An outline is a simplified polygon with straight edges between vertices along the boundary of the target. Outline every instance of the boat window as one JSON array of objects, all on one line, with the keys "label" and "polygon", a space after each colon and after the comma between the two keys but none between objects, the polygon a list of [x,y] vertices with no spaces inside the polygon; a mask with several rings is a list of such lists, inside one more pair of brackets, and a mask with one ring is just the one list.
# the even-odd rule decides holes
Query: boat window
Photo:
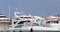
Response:
[{"label": "boat window", "polygon": [[[17,24],[23,24],[25,22],[31,22],[29,21],[21,21]],[[14,22],[15,25],[17,22]]]},{"label": "boat window", "polygon": [[16,23],[18,22],[14,22],[14,24]]},{"label": "boat window", "polygon": [[49,21],[46,23],[59,23],[59,21]]},{"label": "boat window", "polygon": [[31,21],[26,21],[29,22]]},{"label": "boat window", "polygon": [[17,24],[22,24],[26,21],[22,21]]},{"label": "boat window", "polygon": [[56,21],[56,23],[59,23],[59,21]]},{"label": "boat window", "polygon": [[19,17],[22,18],[32,18],[30,17]]},{"label": "boat window", "polygon": [[56,23],[54,20],[53,23]]},{"label": "boat window", "polygon": [[29,21],[21,21],[17,24],[23,24],[25,22],[31,22]]},{"label": "boat window", "polygon": [[6,18],[6,16],[0,16],[0,18]]},{"label": "boat window", "polygon": [[50,21],[46,22],[49,23],[50,23]]},{"label": "boat window", "polygon": [[60,23],[57,21],[53,21],[53,23]]},{"label": "boat window", "polygon": [[16,20],[21,20],[18,18],[16,18]]},{"label": "boat window", "polygon": [[0,19],[0,21],[9,21],[9,19]]}]

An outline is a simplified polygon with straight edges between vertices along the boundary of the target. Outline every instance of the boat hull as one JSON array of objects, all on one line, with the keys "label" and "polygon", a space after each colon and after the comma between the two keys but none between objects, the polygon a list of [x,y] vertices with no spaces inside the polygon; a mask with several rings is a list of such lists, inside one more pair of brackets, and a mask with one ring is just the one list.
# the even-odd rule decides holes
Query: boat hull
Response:
[{"label": "boat hull", "polygon": [[44,27],[36,26],[28,26],[30,27],[26,27],[16,28],[11,28],[6,31],[21,31],[19,30],[24,31],[30,31],[32,27],[32,30],[35,32],[40,32],[38,31],[43,32],[45,32],[43,31],[48,32],[53,32],[51,31],[56,32],[58,31],[59,32],[60,30],[59,28],[48,27]]}]

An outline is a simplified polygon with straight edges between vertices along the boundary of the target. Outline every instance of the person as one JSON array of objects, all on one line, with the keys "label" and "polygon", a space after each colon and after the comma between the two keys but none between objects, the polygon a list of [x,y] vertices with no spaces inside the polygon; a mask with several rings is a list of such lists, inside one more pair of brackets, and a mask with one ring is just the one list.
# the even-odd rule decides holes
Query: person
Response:
[{"label": "person", "polygon": [[15,32],[15,31],[16,30],[12,31]]},{"label": "person", "polygon": [[23,32],[21,30],[18,32]]},{"label": "person", "polygon": [[31,28],[30,32],[33,32],[33,29]]},{"label": "person", "polygon": [[46,26],[46,20],[43,20],[42,22],[42,26]]}]

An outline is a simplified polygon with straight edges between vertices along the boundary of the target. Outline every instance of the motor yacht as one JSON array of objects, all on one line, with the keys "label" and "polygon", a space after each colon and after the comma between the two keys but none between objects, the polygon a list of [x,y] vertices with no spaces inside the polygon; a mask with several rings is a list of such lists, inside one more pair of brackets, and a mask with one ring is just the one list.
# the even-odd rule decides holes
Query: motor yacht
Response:
[{"label": "motor yacht", "polygon": [[[49,31],[47,32],[52,31],[60,31],[60,24],[58,23],[59,24],[53,23],[50,24],[50,22],[48,26],[47,25],[43,26],[42,23],[45,19],[41,17],[37,16],[33,16],[29,14],[22,13],[18,12],[15,12],[12,20],[12,24],[9,29],[6,30],[11,32],[16,31],[30,31],[32,27],[33,31],[34,31],[38,32],[37,31],[42,32],[46,31],[45,32]],[[45,22],[45,24],[46,24],[46,23]],[[53,24],[53,25],[52,26],[52,24]]]}]

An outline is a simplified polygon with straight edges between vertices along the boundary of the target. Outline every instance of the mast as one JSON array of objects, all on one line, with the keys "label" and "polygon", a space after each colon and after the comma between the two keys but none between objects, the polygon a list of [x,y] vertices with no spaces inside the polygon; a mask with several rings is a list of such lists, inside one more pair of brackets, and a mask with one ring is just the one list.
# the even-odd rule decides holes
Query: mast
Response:
[{"label": "mast", "polygon": [[9,14],[9,22],[10,20],[10,5],[9,8],[9,12],[8,10]]}]

